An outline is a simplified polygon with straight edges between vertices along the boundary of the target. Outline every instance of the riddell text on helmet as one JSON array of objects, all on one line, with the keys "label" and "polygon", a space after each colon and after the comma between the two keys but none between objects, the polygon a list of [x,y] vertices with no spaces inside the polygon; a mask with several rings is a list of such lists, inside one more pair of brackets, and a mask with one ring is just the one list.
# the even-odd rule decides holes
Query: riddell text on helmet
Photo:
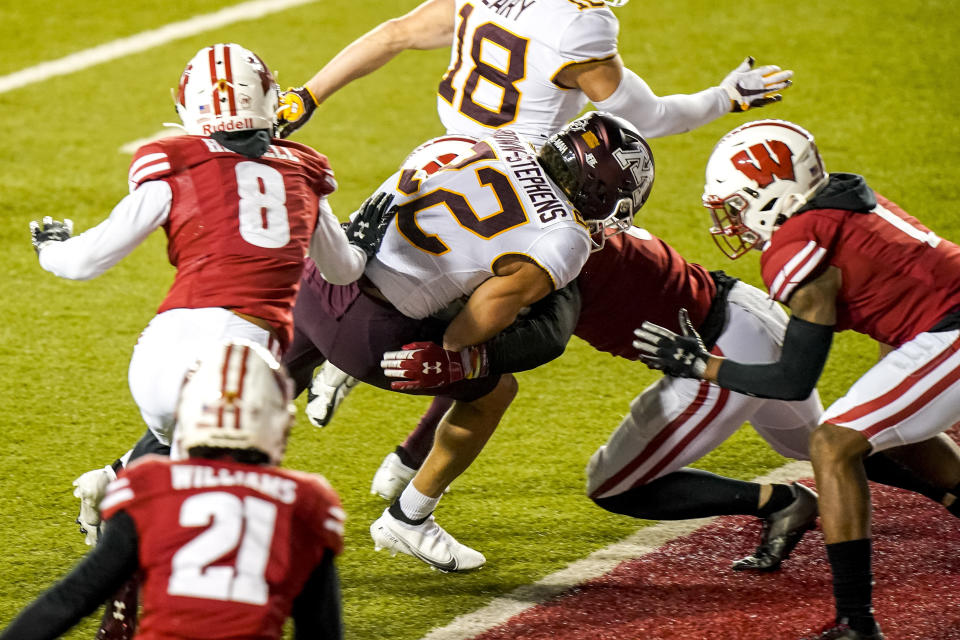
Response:
[{"label": "riddell text on helmet", "polygon": [[214,132],[221,131],[230,131],[254,129],[255,127],[253,118],[245,118],[241,119],[230,120],[225,122],[222,121],[214,125],[208,124],[202,124],[202,130],[205,136]]}]

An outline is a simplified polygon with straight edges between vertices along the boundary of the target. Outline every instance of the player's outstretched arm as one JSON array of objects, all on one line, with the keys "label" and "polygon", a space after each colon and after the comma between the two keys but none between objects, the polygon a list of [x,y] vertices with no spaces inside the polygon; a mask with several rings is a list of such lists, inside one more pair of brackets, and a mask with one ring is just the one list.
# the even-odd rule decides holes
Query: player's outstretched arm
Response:
[{"label": "player's outstretched arm", "polygon": [[172,194],[169,185],[163,181],[150,181],[141,185],[117,204],[108,218],[92,228],[76,236],[72,235],[72,223],[68,220],[61,224],[45,216],[42,224],[35,221],[30,223],[32,242],[37,251],[41,267],[57,276],[74,280],[86,280],[100,275],[113,266],[145,240],[147,236],[165,222],[169,213]]},{"label": "player's outstretched arm", "polygon": [[561,85],[579,87],[597,108],[628,119],[647,139],[682,133],[702,126],[728,113],[760,107],[779,101],[782,97],[779,92],[791,85],[793,72],[773,65],[754,67],[754,58],[748,57],[718,85],[693,94],[656,95],[646,82],[623,64],[618,56],[610,60],[574,65],[557,77]]},{"label": "player's outstretched arm", "polygon": [[309,120],[316,108],[343,86],[380,68],[401,52],[408,49],[435,49],[451,45],[455,25],[454,0],[427,0],[407,14],[384,22],[351,43],[337,54],[306,83],[302,87],[292,88],[281,94],[279,112],[280,122],[280,136],[286,138],[301,127]]},{"label": "player's outstretched arm", "polygon": [[47,640],[59,637],[87,615],[91,613],[122,585],[136,570],[138,565],[136,529],[132,519],[121,510],[111,518],[99,544],[83,558],[65,578],[52,587],[19,614],[0,635],[0,640]]}]

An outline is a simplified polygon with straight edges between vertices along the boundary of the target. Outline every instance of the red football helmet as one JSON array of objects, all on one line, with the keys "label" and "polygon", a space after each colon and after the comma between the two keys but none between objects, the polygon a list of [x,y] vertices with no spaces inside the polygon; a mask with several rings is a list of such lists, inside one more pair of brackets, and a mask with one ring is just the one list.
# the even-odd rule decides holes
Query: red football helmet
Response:
[{"label": "red football helmet", "polygon": [[630,227],[637,212],[649,197],[654,179],[654,162],[651,149],[639,132],[628,121],[607,113],[593,111],[571,122],[547,140],[538,157],[546,172],[567,196],[571,203],[587,223],[595,249],[602,247],[606,234],[603,229],[613,229],[618,233]]}]

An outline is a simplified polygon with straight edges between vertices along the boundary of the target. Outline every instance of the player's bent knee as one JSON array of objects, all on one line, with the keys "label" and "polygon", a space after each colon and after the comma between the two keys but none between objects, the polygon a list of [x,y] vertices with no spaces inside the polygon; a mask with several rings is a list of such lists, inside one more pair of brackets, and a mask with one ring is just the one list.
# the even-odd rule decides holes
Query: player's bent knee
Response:
[{"label": "player's bent knee", "polygon": [[822,463],[843,463],[854,459],[858,459],[870,450],[870,443],[862,433],[849,428],[828,423],[824,423],[817,427],[810,437],[810,455],[812,460]]}]

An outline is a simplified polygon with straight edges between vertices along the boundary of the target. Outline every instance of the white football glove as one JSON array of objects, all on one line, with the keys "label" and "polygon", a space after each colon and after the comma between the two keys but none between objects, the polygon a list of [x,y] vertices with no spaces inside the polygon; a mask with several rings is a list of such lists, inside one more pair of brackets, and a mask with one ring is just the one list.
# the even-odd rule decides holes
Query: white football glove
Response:
[{"label": "white football glove", "polygon": [[99,505],[106,492],[107,485],[116,478],[116,474],[111,465],[86,472],[72,482],[75,488],[73,495],[81,500],[80,512],[75,522],[80,525],[80,531],[85,534],[85,541],[88,546],[95,545],[99,540],[102,530],[102,524]]},{"label": "white football glove", "polygon": [[308,390],[308,402],[305,411],[309,421],[316,427],[324,427],[331,421],[335,412],[343,400],[358,383],[357,379],[347,374],[327,361],[321,367]]},{"label": "white football glove", "polygon": [[778,92],[791,86],[793,70],[783,70],[777,65],[767,65],[754,68],[755,59],[749,55],[740,65],[726,76],[719,86],[725,90],[730,98],[732,104],[731,111],[736,112],[746,111],[751,108],[757,108],[779,101],[783,98]]}]

